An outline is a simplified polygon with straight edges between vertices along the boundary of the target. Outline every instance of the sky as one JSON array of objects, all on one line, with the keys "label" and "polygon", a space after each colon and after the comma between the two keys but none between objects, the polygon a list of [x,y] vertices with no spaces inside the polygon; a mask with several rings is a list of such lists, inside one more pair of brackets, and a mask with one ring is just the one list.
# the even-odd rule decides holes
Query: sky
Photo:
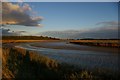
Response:
[{"label": "sky", "polygon": [[[116,2],[23,2],[19,3],[9,3],[10,6],[12,6],[8,8],[4,7],[8,4],[3,4],[3,24],[11,24],[6,26],[8,27],[4,27],[5,29],[9,29],[8,28],[12,31],[16,32],[17,31],[25,31],[27,32],[23,34],[29,34],[33,35],[37,34],[41,32],[56,31],[66,31],[77,30],[83,32],[81,31],[86,31],[102,27],[106,25],[105,23],[109,23],[107,26],[112,23],[116,23],[117,25],[118,17],[118,3]],[[10,10],[7,10],[8,9]],[[8,12],[5,12],[6,11]],[[8,13],[10,14],[7,14]]]},{"label": "sky", "polygon": [[22,1],[27,2],[119,2],[119,0],[0,0],[3,2],[24,2]]},{"label": "sky", "polygon": [[[64,30],[73,29],[77,30],[82,28],[83,29],[87,28],[96,27],[95,24],[100,22],[107,21],[117,21],[118,17],[117,15],[118,13],[117,14],[118,8],[116,7],[118,7],[116,3],[80,3],[74,2],[76,3],[31,3],[30,5],[34,7],[32,8],[36,11],[38,11],[39,15],[44,17],[44,21],[43,19],[42,24],[44,25],[43,30],[47,31],[52,30]],[[33,6],[36,5],[35,7]]]}]

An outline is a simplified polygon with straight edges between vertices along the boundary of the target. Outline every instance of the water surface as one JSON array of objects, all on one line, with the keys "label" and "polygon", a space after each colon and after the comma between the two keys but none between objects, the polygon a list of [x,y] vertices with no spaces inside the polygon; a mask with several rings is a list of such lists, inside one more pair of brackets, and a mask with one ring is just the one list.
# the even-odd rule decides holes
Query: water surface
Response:
[{"label": "water surface", "polygon": [[118,70],[118,57],[119,53],[118,55],[117,50],[118,49],[110,48],[95,47],[87,46],[77,45],[69,43],[63,42],[38,42],[40,43],[36,42],[38,43],[29,43],[28,45],[28,43],[16,46],[17,47],[24,48],[30,50],[36,51],[41,54],[47,56],[60,62],[62,62],[70,64],[76,66],[80,66],[80,67],[89,69],[100,68],[116,71]]}]

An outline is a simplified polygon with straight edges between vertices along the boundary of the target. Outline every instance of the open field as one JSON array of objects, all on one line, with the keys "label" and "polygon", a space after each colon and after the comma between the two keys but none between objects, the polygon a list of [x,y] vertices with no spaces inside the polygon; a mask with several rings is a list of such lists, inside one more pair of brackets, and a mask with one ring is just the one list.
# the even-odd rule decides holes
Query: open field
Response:
[{"label": "open field", "polygon": [[83,45],[96,46],[109,47],[120,47],[120,43],[119,42],[120,40],[71,40],[70,43],[78,44]]},{"label": "open field", "polygon": [[46,41],[44,42],[49,41],[59,41],[59,39],[50,37],[45,36],[47,37],[39,36],[2,36],[2,40],[0,40],[0,42],[5,43],[19,43],[23,42],[21,43],[26,42],[43,42]]},{"label": "open field", "polygon": [[50,42],[55,41],[61,41],[59,40],[1,40],[0,42],[5,43],[20,43],[27,42],[25,43],[30,42],[45,42],[52,41]]},{"label": "open field", "polygon": [[107,70],[97,69],[96,69],[93,71],[87,71],[89,70],[73,67],[73,66],[68,64],[62,63],[57,62],[57,61],[42,55],[32,51],[25,50],[25,49],[10,47],[12,48],[3,46],[2,51],[2,78],[5,79],[13,80],[14,79],[20,80],[22,79],[37,80],[41,80],[39,79],[46,80],[50,79],[53,80],[118,80],[118,74],[113,73]]}]

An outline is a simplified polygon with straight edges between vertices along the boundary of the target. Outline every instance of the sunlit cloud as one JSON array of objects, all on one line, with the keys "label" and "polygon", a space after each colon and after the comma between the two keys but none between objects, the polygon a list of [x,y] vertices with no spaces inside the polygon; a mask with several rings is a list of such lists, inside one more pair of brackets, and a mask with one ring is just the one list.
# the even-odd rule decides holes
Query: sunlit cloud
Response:
[{"label": "sunlit cloud", "polygon": [[32,10],[30,6],[29,5],[25,3],[22,8],[24,12],[25,11],[31,11]]},{"label": "sunlit cloud", "polygon": [[21,6],[18,4],[14,4],[16,3],[12,4],[14,3],[4,2],[2,4],[2,24],[14,24],[18,25],[31,26],[41,26],[39,24],[41,23],[39,23],[43,18],[40,16],[31,16],[30,13],[31,15],[33,11],[34,12],[30,6],[29,4],[25,3]]}]

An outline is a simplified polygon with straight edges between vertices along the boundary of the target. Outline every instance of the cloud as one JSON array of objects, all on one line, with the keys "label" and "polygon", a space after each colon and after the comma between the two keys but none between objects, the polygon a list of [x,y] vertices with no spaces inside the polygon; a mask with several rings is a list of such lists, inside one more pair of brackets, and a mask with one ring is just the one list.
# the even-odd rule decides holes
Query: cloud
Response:
[{"label": "cloud", "polygon": [[32,10],[30,6],[29,5],[25,3],[22,8],[24,12],[25,11],[31,11]]},{"label": "cloud", "polygon": [[2,28],[1,27],[0,32],[2,32],[2,34],[0,34],[0,36],[18,36],[20,34],[10,31],[10,29],[6,29]]},{"label": "cloud", "polygon": [[2,24],[13,24],[17,25],[32,26],[40,26],[39,23],[43,18],[39,16],[34,16],[36,17],[31,16],[30,13],[31,15],[33,11],[32,10],[32,9],[28,4],[24,3],[23,6],[21,6],[18,4],[6,2],[3,2],[2,5]]},{"label": "cloud", "polygon": [[119,38],[118,34],[119,34],[118,28],[119,30],[118,26],[118,22],[116,21],[109,21],[105,22],[100,22],[95,25],[99,25],[100,26],[94,29],[91,29],[87,32],[85,32],[79,35],[83,36],[81,37],[85,37],[98,38]]},{"label": "cloud", "polygon": [[[83,30],[74,30],[60,31],[50,31],[46,32],[38,33],[40,35],[53,37],[64,38],[74,39],[89,38],[93,38],[104,39],[115,38],[119,38],[118,35],[119,31],[118,33],[118,23],[114,21],[115,22],[112,21],[108,21],[110,22],[103,22],[97,23],[97,26],[96,28],[94,28],[87,30],[89,29]],[[99,24],[100,26],[98,28],[98,26]]]},{"label": "cloud", "polygon": [[103,22],[100,22],[95,25],[118,25],[118,21],[107,21]]},{"label": "cloud", "polygon": [[1,32],[0,36],[20,36],[29,32],[24,31],[12,31],[9,29],[1,28],[0,31]]},{"label": "cloud", "polygon": [[[114,30],[118,29],[119,22],[117,21],[109,21],[105,22],[100,22],[95,25],[100,25],[101,26],[100,29],[104,29],[102,30],[107,29],[114,29]],[[100,28],[98,28],[98,29],[99,29]]]}]

